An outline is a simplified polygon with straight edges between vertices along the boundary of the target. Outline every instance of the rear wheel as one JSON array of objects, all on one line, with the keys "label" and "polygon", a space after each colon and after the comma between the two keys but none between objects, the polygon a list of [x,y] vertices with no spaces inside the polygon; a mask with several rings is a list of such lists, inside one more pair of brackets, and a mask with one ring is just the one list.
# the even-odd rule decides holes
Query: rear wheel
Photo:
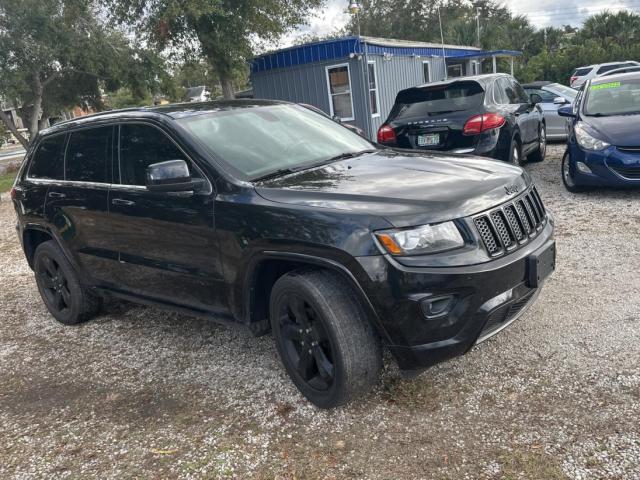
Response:
[{"label": "rear wheel", "polygon": [[97,314],[101,305],[101,299],[80,284],[79,280],[72,266],[54,241],[47,241],[38,246],[34,255],[34,270],[37,285],[41,296],[50,313],[61,323],[71,325],[85,322]]},{"label": "rear wheel", "polygon": [[546,153],[547,142],[546,133],[546,128],[544,124],[545,123],[541,123],[539,131],[539,145],[537,149],[528,156],[528,160],[532,162],[541,162],[545,159]]},{"label": "rear wheel", "polygon": [[521,152],[521,148],[517,138],[514,137],[511,142],[509,154],[508,162],[514,165],[521,166],[522,164]]},{"label": "rear wheel", "polygon": [[571,171],[570,162],[570,158],[569,153],[567,150],[563,156],[561,170],[563,183],[565,187],[569,192],[576,193],[582,192],[587,190],[587,188],[576,184]]},{"label": "rear wheel", "polygon": [[331,408],[345,403],[366,393],[377,383],[382,366],[382,357],[380,341],[354,297],[352,289],[341,277],[329,271],[299,271],[287,274],[280,278],[273,287],[270,304],[270,314],[272,329],[281,359],[293,382],[306,398],[320,408]]}]

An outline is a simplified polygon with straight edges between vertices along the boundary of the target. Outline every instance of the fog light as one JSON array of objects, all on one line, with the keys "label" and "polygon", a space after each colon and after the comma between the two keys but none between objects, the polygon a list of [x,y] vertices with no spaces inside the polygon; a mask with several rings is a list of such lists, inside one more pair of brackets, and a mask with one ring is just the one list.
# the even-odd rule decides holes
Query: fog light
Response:
[{"label": "fog light", "polygon": [[582,173],[588,174],[592,174],[592,172],[590,168],[585,164],[583,162],[577,161],[576,164],[577,169]]},{"label": "fog light", "polygon": [[455,297],[450,295],[432,298],[428,298],[421,301],[421,308],[423,313],[426,318],[431,319],[442,317],[448,315],[451,311],[455,303]]}]

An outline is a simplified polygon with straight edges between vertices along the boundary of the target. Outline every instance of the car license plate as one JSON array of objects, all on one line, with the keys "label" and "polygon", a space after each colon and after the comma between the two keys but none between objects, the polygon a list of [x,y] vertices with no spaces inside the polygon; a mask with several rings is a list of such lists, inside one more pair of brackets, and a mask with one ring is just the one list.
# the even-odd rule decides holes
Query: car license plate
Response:
[{"label": "car license plate", "polygon": [[555,270],[556,264],[556,247],[555,242],[550,242],[542,252],[531,255],[528,260],[528,287],[533,288],[538,288],[547,277]]},{"label": "car license plate", "polygon": [[440,141],[440,137],[439,133],[431,133],[433,134],[418,135],[417,139],[418,146],[422,147],[439,145]]}]

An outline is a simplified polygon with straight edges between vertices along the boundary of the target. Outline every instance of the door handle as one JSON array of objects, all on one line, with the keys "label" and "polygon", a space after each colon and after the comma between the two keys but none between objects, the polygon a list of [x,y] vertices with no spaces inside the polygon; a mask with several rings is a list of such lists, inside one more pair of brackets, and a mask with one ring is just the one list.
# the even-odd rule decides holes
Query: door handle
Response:
[{"label": "door handle", "polygon": [[64,193],[56,192],[49,192],[48,195],[51,198],[66,198],[66,196]]},{"label": "door handle", "polygon": [[116,206],[134,206],[136,202],[132,201],[118,198],[114,198],[113,200],[112,198],[112,204]]}]

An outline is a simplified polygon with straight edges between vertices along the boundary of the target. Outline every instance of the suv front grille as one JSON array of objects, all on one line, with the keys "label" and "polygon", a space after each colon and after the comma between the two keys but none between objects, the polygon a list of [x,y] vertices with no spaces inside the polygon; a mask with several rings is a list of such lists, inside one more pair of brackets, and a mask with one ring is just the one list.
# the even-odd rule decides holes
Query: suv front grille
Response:
[{"label": "suv front grille", "polygon": [[536,189],[532,188],[513,201],[474,217],[474,224],[489,254],[493,257],[501,256],[515,249],[520,245],[525,243],[536,236],[542,229],[547,220],[547,215],[541,199]]}]

